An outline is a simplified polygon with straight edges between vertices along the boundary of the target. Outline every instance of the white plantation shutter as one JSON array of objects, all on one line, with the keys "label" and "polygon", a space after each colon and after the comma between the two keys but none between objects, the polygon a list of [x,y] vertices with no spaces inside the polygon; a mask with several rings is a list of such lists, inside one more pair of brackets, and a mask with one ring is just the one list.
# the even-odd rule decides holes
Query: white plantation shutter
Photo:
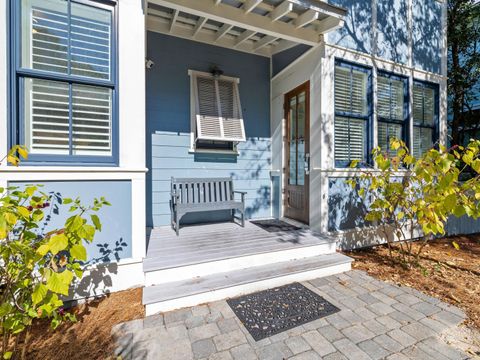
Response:
[{"label": "white plantation shutter", "polygon": [[377,81],[377,112],[379,117],[391,120],[404,121],[404,81],[393,79],[383,76],[378,76]]},{"label": "white plantation shutter", "polygon": [[335,73],[335,106],[334,143],[335,160],[344,163],[354,160],[366,160],[368,112],[368,73],[345,66],[336,66]]},{"label": "white plantation shutter", "polygon": [[196,140],[205,140],[240,142],[246,140],[241,108],[239,99],[238,86],[237,81],[228,79],[219,79],[207,75],[192,73],[193,79],[193,85],[196,107]]},{"label": "white plantation shutter", "polygon": [[378,146],[384,151],[391,155],[395,155],[395,152],[391,152],[390,147],[390,139],[394,138],[398,139],[402,139],[402,134],[403,132],[401,124],[382,122],[378,122]]}]

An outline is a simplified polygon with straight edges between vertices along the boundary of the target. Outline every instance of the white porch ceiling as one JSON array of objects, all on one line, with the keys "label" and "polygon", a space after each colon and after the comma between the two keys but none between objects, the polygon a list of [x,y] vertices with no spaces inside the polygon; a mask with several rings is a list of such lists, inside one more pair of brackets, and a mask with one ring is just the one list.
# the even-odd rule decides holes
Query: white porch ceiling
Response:
[{"label": "white porch ceiling", "polygon": [[211,44],[266,56],[270,56],[298,44],[303,44],[315,46],[322,40],[324,34],[336,28],[343,26],[343,19],[346,14],[346,10],[321,0],[148,0],[148,14],[147,25],[149,30]]}]

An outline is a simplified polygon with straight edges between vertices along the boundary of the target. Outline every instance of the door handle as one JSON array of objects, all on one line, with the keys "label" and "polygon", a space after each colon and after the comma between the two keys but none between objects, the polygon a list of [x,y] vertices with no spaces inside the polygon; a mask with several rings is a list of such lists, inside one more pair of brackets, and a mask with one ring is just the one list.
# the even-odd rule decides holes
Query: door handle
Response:
[{"label": "door handle", "polygon": [[309,175],[310,171],[310,155],[311,154],[307,153],[305,155],[305,163],[304,161],[305,173],[307,175]]}]

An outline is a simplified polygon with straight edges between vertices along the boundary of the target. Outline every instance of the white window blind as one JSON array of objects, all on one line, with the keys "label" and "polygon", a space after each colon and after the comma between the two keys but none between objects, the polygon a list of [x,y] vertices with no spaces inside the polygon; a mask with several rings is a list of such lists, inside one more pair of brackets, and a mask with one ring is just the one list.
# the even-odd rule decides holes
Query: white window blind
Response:
[{"label": "white window blind", "polygon": [[334,148],[336,162],[346,163],[355,160],[365,161],[367,157],[366,151],[367,147],[368,106],[368,72],[345,66],[336,66],[335,73],[335,113],[334,138],[335,143]]},{"label": "white window blind", "polygon": [[377,113],[379,117],[391,120],[404,121],[404,82],[401,80],[392,79],[381,75],[377,79],[377,96],[378,100],[377,107]]},{"label": "white window blind", "polygon": [[193,93],[195,97],[195,106],[196,140],[202,140],[225,141],[234,142],[241,142],[246,140],[239,95],[237,81],[230,79],[224,79],[202,74],[192,72],[193,79]]},{"label": "white window blind", "polygon": [[427,151],[433,147],[435,142],[434,135],[435,134],[436,114],[436,90],[433,86],[429,86],[420,82],[415,82],[413,88],[413,118],[414,124],[413,131],[412,152],[415,157],[420,157]]}]

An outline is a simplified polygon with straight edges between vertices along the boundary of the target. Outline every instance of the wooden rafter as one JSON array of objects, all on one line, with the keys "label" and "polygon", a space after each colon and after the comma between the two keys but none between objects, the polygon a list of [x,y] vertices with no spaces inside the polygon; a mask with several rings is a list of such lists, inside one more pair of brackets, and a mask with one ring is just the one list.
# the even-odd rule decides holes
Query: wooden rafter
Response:
[{"label": "wooden rafter", "polygon": [[174,12],[171,19],[169,31],[170,33],[172,32],[178,17],[179,12],[178,10],[174,10]]},{"label": "wooden rafter", "polygon": [[246,12],[244,13],[249,13],[263,1],[264,0],[246,0],[244,4],[243,5],[243,10]]},{"label": "wooden rafter", "polygon": [[233,25],[225,24],[223,24],[219,29],[216,36],[215,42],[217,42],[219,40],[230,31],[233,27]]},{"label": "wooden rafter", "polygon": [[295,21],[295,26],[297,29],[305,26],[311,23],[319,18],[319,14],[316,10],[309,9],[300,15]]},{"label": "wooden rafter", "polygon": [[236,40],[235,47],[237,47],[239,46],[252,37],[257,32],[249,30],[245,30],[242,34],[238,36]]},{"label": "wooden rafter", "polygon": [[203,17],[200,17],[197,22],[194,28],[194,29],[192,37],[195,38],[203,27],[207,21],[207,18]]},{"label": "wooden rafter", "polygon": [[293,10],[293,5],[290,1],[286,0],[285,0],[271,11],[269,15],[272,21],[276,21],[283,17]]},{"label": "wooden rafter", "polygon": [[[208,1],[200,0],[150,0],[151,3],[214,20],[219,22],[224,23],[267,35],[313,46],[319,43],[321,37],[316,30],[312,29],[303,28],[301,24],[311,19],[311,16],[302,17],[305,13],[298,17],[297,20],[301,18],[301,21],[297,21],[295,25],[279,21],[271,21],[270,17],[257,14],[252,12],[246,13],[243,8],[237,8],[223,3],[213,6]],[[318,19],[318,13],[314,11],[317,15]]]},{"label": "wooden rafter", "polygon": [[277,40],[277,38],[273,36],[267,36],[269,35],[265,36],[260,40],[256,42],[254,46],[254,50],[257,51],[262,48],[270,44],[276,40]]}]

